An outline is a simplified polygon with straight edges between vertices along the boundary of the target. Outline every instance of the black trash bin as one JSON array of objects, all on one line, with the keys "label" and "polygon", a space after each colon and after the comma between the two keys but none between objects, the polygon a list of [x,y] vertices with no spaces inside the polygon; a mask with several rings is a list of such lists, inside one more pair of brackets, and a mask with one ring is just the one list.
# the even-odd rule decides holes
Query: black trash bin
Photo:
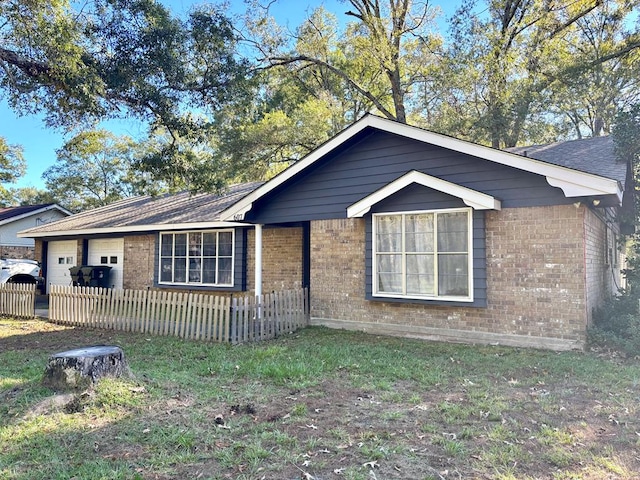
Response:
[{"label": "black trash bin", "polygon": [[89,278],[85,279],[85,274],[82,270],[82,267],[79,266],[69,267],[70,274],[72,279],[72,286],[86,286]]},{"label": "black trash bin", "polygon": [[95,266],[84,265],[80,266],[72,267],[69,269],[72,277],[73,286],[81,286],[100,287],[107,288],[111,287],[110,280],[110,272],[112,267],[103,265]]},{"label": "black trash bin", "polygon": [[92,266],[90,275],[89,286],[95,287],[111,288],[110,277],[110,272],[113,267],[101,265],[99,266]]}]

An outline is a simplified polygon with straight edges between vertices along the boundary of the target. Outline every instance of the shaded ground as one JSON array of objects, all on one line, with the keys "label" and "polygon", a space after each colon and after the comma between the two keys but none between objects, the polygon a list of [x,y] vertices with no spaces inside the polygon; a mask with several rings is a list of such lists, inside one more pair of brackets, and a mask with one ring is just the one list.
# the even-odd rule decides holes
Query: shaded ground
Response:
[{"label": "shaded ground", "polygon": [[[101,392],[65,395],[46,392],[30,401],[23,396],[34,384],[5,385],[0,391],[0,426],[6,420],[17,427],[28,419],[49,417],[55,426],[72,419],[78,423],[75,432],[49,433],[68,448],[70,463],[81,465],[98,461],[113,478],[171,479],[175,478],[320,479],[455,479],[532,478],[567,479],[640,478],[640,424],[638,417],[640,369],[635,361],[573,353],[560,354],[510,349],[441,345],[314,329],[258,346],[194,346],[179,341],[119,333],[62,328],[42,322],[22,322],[8,326],[0,321],[0,352],[12,352],[12,358],[33,358],[36,363],[55,351],[103,343],[124,346],[137,379],[125,385],[126,395],[110,404],[101,399]],[[21,458],[22,469],[8,478],[47,478],[28,466],[32,460],[18,455],[16,447],[14,454]],[[163,351],[168,355],[164,361],[153,357]],[[92,473],[75,478],[98,478]],[[5,440],[0,432],[0,453]]]}]

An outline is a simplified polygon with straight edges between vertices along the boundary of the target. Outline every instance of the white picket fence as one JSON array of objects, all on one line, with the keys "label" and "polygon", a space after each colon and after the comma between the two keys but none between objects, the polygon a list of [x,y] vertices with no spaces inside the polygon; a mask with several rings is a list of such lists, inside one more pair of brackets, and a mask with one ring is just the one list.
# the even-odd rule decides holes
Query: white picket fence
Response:
[{"label": "white picket fence", "polygon": [[264,340],[294,331],[308,324],[308,313],[307,292],[303,289],[271,293],[258,298],[250,296],[220,296],[201,293],[187,293],[158,290],[130,290],[52,285],[49,298],[49,320],[58,323],[77,326],[146,333],[154,335],[171,335],[187,339],[237,343]]},{"label": "white picket fence", "polygon": [[0,314],[14,317],[35,318],[35,308],[36,284],[5,283],[0,285]]}]

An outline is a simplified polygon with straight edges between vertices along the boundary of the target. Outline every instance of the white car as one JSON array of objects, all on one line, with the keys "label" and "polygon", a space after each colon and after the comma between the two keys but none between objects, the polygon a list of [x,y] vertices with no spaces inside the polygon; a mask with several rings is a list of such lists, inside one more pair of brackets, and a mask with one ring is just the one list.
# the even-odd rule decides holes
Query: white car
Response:
[{"label": "white car", "polygon": [[5,283],[25,283],[42,285],[44,281],[41,268],[37,261],[25,259],[0,259],[0,284]]}]

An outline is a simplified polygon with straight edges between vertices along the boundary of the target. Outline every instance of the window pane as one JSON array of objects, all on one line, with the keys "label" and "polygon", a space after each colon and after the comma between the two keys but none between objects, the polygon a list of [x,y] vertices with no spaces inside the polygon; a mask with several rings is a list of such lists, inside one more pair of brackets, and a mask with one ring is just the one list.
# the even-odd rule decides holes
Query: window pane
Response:
[{"label": "window pane", "polygon": [[203,256],[216,256],[216,239],[217,235],[214,233],[205,233],[203,236]]},{"label": "window pane", "polygon": [[377,255],[377,262],[378,286],[378,292],[389,293],[402,293],[402,255]]},{"label": "window pane", "polygon": [[232,258],[219,258],[218,263],[218,284],[232,284]]},{"label": "window pane", "polygon": [[161,258],[160,275],[160,281],[165,282],[172,282],[172,258]]},{"label": "window pane", "polygon": [[402,217],[398,215],[377,217],[376,224],[377,231],[376,234],[376,247],[378,252],[402,252]]},{"label": "window pane", "polygon": [[438,252],[466,252],[468,241],[468,214],[465,212],[456,212],[454,213],[444,213],[438,214]]},{"label": "window pane", "polygon": [[173,245],[173,235],[169,234],[162,234],[161,237],[161,256],[170,256],[172,255]]},{"label": "window pane", "polygon": [[439,295],[460,296],[469,296],[468,281],[468,255],[464,254],[445,254],[438,257],[438,283]]},{"label": "window pane", "polygon": [[220,232],[218,235],[218,246],[219,250],[218,255],[221,256],[232,256],[232,236],[233,238],[232,232]]},{"label": "window pane", "polygon": [[200,256],[202,250],[201,246],[202,238],[202,234],[199,232],[194,232],[189,234],[189,256]]},{"label": "window pane", "polygon": [[214,284],[216,280],[216,258],[203,258],[203,271],[202,282],[209,284]]},{"label": "window pane", "polygon": [[174,259],[174,276],[173,281],[177,282],[186,283],[186,257],[178,257]]},{"label": "window pane", "polygon": [[433,214],[412,214],[405,217],[406,241],[406,252],[434,252]]},{"label": "window pane", "polygon": [[431,295],[435,295],[434,268],[434,255],[407,255],[406,260],[407,275],[406,284],[407,294]]},{"label": "window pane", "polygon": [[175,234],[175,249],[174,256],[186,256],[187,250],[187,234]]},{"label": "window pane", "polygon": [[191,258],[189,261],[189,282],[196,283],[201,283],[201,258]]}]

